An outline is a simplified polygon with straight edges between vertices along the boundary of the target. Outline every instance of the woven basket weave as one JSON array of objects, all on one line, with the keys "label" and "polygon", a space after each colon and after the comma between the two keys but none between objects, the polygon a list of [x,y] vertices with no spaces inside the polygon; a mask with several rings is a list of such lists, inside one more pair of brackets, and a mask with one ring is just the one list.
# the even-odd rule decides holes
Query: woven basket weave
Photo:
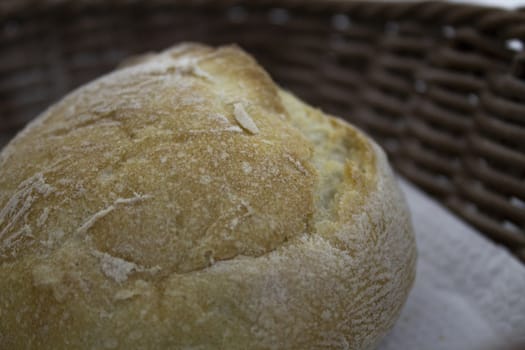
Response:
[{"label": "woven basket weave", "polygon": [[525,38],[525,13],[437,2],[417,3],[318,1],[131,1],[55,0],[51,1],[3,0],[0,4],[0,142],[5,143],[28,121],[71,89],[112,69],[124,58],[131,54],[164,48],[180,41],[198,41],[216,44],[235,42],[256,56],[278,82],[313,104],[355,123],[373,136],[384,146],[398,171],[494,240],[505,245],[521,258],[525,258],[525,57],[521,40]]}]

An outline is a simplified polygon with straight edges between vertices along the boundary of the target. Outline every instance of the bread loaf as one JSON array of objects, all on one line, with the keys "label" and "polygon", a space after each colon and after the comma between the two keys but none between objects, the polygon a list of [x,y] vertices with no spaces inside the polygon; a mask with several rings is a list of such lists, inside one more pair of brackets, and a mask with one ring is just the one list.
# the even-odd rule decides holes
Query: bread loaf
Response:
[{"label": "bread loaf", "polygon": [[393,325],[412,285],[415,271],[415,244],[407,209],[383,151],[365,135],[348,124],[309,106],[279,88],[251,57],[235,46],[215,48],[194,44],[184,44],[135,61],[72,92],[37,118],[4,149],[0,156],[0,344],[6,349],[372,349]]}]

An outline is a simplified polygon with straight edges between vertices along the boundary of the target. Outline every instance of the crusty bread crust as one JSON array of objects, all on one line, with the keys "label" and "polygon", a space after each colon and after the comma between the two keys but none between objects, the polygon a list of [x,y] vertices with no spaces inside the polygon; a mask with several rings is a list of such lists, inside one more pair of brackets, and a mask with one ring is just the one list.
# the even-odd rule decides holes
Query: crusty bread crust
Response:
[{"label": "crusty bread crust", "polygon": [[414,279],[415,245],[407,209],[381,148],[355,128],[308,106],[279,89],[251,57],[235,46],[214,48],[193,44],[186,44],[130,62],[120,69],[78,89],[47,110],[12,141],[0,155],[0,342],[7,348],[49,349],[94,348],[145,349],[372,349],[395,321]]}]

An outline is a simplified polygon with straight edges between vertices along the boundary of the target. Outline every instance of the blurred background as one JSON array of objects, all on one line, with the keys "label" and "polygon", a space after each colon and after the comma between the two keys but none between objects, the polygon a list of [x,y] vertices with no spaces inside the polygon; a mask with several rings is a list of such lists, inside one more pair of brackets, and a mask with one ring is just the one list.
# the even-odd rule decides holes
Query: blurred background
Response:
[{"label": "blurred background", "polygon": [[401,182],[413,214],[420,255],[415,288],[394,330],[382,345],[381,350],[428,348],[429,343],[436,349],[525,349],[525,264],[525,104],[525,20],[524,1],[454,1],[450,2],[317,0],[192,0],[0,0],[0,146],[5,144],[27,123],[74,88],[116,68],[120,62],[133,55],[160,50],[182,41],[198,41],[214,45],[236,43],[255,56],[277,82],[312,104],[354,123],[372,136],[383,146],[398,174],[409,182]]}]

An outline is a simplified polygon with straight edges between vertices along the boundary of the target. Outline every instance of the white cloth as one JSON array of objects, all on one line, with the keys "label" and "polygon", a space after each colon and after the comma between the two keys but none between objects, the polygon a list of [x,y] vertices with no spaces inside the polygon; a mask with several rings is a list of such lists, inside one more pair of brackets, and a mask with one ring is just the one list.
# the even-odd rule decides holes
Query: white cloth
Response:
[{"label": "white cloth", "polygon": [[481,5],[493,7],[501,7],[509,9],[514,9],[525,6],[525,0],[448,0],[451,2],[463,3],[468,4],[477,5]]},{"label": "white cloth", "polygon": [[401,184],[411,210],[418,247],[417,275],[414,287],[398,321],[382,343],[378,350],[456,350],[525,349],[525,266],[502,248],[494,244],[407,182],[401,180]]}]

